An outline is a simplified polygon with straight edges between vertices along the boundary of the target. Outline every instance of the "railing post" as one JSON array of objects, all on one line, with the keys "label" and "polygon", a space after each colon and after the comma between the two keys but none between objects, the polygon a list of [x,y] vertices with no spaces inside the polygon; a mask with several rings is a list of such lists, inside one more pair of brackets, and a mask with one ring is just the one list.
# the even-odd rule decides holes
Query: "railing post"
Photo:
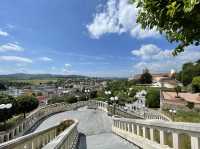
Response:
[{"label": "railing post", "polygon": [[137,126],[137,134],[139,137],[140,133],[140,128],[138,124]]},{"label": "railing post", "polygon": [[179,148],[180,146],[180,141],[179,134],[175,132],[172,133],[173,143],[173,148],[176,149],[181,149]]},{"label": "railing post", "polygon": [[153,141],[154,141],[154,129],[152,128],[150,128],[150,140]]},{"label": "railing post", "polygon": [[164,145],[165,143],[165,132],[163,130],[159,130],[160,132],[160,144]]},{"label": "railing post", "polygon": [[132,133],[134,136],[135,131],[134,124],[131,124],[132,129]]},{"label": "railing post", "polygon": [[200,149],[200,138],[197,136],[191,136],[191,149]]},{"label": "railing post", "polygon": [[147,127],[143,126],[143,136],[145,139],[147,135],[146,128]]}]

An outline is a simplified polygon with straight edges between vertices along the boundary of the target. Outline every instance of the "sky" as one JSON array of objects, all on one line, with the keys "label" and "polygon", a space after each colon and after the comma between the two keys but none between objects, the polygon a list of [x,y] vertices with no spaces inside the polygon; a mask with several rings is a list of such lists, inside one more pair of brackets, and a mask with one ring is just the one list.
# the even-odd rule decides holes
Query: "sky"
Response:
[{"label": "sky", "polygon": [[164,72],[168,72],[172,69],[179,71],[183,63],[200,59],[200,52],[199,47],[191,46],[183,53],[176,57],[171,56],[172,49],[177,45],[168,42],[163,35],[160,35],[155,29],[151,30],[142,30],[139,24],[135,23],[138,11],[134,5],[128,3],[128,0],[39,0],[1,0],[0,11],[0,74],[23,73],[40,73],[63,74],[67,75],[72,74],[103,77],[128,77],[141,72],[144,68],[148,68],[152,73]]}]

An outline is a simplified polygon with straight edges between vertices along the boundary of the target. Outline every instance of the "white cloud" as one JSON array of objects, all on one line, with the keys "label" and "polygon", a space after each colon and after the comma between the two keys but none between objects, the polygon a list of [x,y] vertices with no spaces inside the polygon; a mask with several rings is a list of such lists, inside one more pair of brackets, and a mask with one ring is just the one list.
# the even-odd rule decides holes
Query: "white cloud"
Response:
[{"label": "white cloud", "polygon": [[66,68],[72,67],[72,65],[67,63],[65,65]]},{"label": "white cloud", "polygon": [[154,56],[160,52],[162,50],[155,45],[151,44],[146,44],[148,45],[142,45],[140,49],[136,50],[133,50],[131,53],[136,56],[142,57],[143,59],[147,59]]},{"label": "white cloud", "polygon": [[132,53],[134,57],[138,57],[136,58],[140,60],[136,60],[138,61],[134,64],[133,68],[135,73],[141,73],[141,72],[144,68],[148,68],[150,71],[155,72],[167,72],[171,70],[171,69],[180,70],[183,64],[187,62],[193,62],[198,60],[199,58],[200,60],[200,54],[199,47],[191,46],[186,49],[185,52],[181,53],[177,56],[172,56],[172,50],[162,50],[158,47],[157,46],[152,44],[147,44],[149,45],[144,45],[138,50],[133,50]]},{"label": "white cloud", "polygon": [[16,51],[21,52],[19,51],[24,51],[24,48],[20,46],[19,45],[16,41],[15,43],[9,43],[1,45],[0,46],[0,52],[12,51]]},{"label": "white cloud", "polygon": [[40,57],[39,59],[42,61],[49,62],[49,61],[53,61],[54,60],[48,57]]},{"label": "white cloud", "polygon": [[0,61],[4,61],[15,62],[30,63],[34,62],[29,58],[24,57],[12,56],[0,56]]},{"label": "white cloud", "polygon": [[120,34],[125,32],[129,32],[131,36],[137,38],[158,37],[159,37],[159,33],[154,30],[156,29],[150,30],[142,30],[140,26],[136,23],[136,19],[138,12],[138,10],[135,5],[131,4],[128,1],[130,0],[108,0],[108,1],[105,7],[103,7],[101,12],[97,12],[93,18],[93,22],[87,25],[87,28],[92,38],[96,38],[97,39],[101,37],[103,35],[107,33],[116,33]]},{"label": "white cloud", "polygon": [[1,29],[0,30],[0,36],[6,36],[4,37],[9,36],[9,34]]}]

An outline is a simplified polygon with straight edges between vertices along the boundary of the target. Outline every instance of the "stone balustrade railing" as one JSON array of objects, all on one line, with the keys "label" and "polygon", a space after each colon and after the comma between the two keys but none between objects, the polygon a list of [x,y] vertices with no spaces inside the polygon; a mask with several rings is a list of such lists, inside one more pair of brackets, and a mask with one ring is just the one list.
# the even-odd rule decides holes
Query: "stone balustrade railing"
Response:
[{"label": "stone balustrade railing", "polygon": [[[50,146],[48,146],[48,149],[60,149],[61,149],[64,145],[65,149],[74,149],[74,146],[76,146],[78,138],[78,133],[77,129],[78,121],[76,120],[65,120],[64,122],[50,128],[32,133],[18,138],[12,140],[1,144],[0,147],[0,149],[38,149],[45,148],[47,149],[46,146],[50,141],[55,142],[57,141],[55,140],[59,140],[59,144]],[[61,130],[63,126],[63,123],[67,124],[68,128],[67,127],[64,131],[62,130]]]},{"label": "stone balustrade railing", "polygon": [[76,122],[73,124],[67,129],[52,141],[49,143],[44,147],[41,149],[75,149],[77,148],[78,136],[78,131],[77,129],[78,121],[74,121]]},{"label": "stone balustrade railing", "polygon": [[13,128],[3,132],[0,132],[0,143],[8,141],[23,135],[29,130],[33,127],[35,127],[37,122],[41,120],[47,116],[58,112],[64,111],[65,107],[65,105],[61,103],[61,104],[48,105],[48,106],[40,108],[33,113],[28,117],[26,118],[18,124]]},{"label": "stone balustrade railing", "polygon": [[45,107],[40,108],[35,111],[29,116],[13,128],[6,131],[0,132],[0,143],[1,143],[14,139],[23,135],[27,133],[26,132],[35,127],[37,127],[38,122],[47,117],[50,115],[61,112],[75,109],[81,107],[90,105],[95,106],[100,109],[106,112],[107,112],[107,103],[102,102],[93,100],[89,100],[91,101],[82,101],[72,104],[59,103],[45,106]]},{"label": "stone balustrade railing", "polygon": [[198,124],[192,123],[172,122],[156,120],[146,120],[132,119],[114,118],[113,120],[113,124],[112,129],[114,133],[132,142],[142,148],[149,149],[171,149],[169,148],[177,149],[181,149],[186,147],[187,145],[187,148],[196,149],[200,149],[200,125]]},{"label": "stone balustrade railing", "polygon": [[149,109],[147,109],[144,113],[143,111],[144,119],[154,119],[168,121],[173,121],[171,119],[160,112],[155,110]]}]

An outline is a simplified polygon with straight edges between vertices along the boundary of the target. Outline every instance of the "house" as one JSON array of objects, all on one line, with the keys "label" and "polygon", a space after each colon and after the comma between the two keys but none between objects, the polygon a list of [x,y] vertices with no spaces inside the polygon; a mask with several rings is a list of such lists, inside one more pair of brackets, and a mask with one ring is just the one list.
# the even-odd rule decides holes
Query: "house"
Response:
[{"label": "house", "polygon": [[38,96],[36,97],[39,102],[39,105],[46,105],[48,101],[48,100],[46,96]]}]

